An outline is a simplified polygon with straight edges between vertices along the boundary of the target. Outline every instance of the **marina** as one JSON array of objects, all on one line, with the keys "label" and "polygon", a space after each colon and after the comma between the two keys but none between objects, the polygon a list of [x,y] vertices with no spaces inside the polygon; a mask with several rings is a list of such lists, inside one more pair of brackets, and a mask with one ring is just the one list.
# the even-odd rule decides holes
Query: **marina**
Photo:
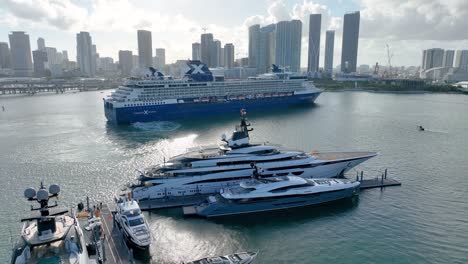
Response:
[{"label": "marina", "polygon": [[[379,155],[349,170],[344,176],[354,181],[364,171],[359,200],[322,205],[312,210],[296,210],[285,213],[280,212],[263,217],[252,216],[234,220],[208,220],[182,217],[180,210],[159,210],[144,214],[153,235],[153,243],[149,249],[152,263],[181,263],[209,257],[222,256],[245,251],[259,252],[254,263],[310,263],[310,255],[319,263],[358,261],[372,263],[378,253],[380,263],[391,263],[396,258],[413,263],[462,263],[468,252],[461,246],[466,239],[463,221],[465,184],[459,172],[467,169],[463,159],[466,148],[463,135],[467,128],[462,119],[457,122],[448,121],[466,111],[464,102],[454,95],[399,95],[358,92],[322,93],[315,106],[264,113],[249,112],[249,117],[255,129],[255,138],[277,142],[295,149],[305,149],[309,154],[317,150],[351,150],[368,149],[378,151]],[[28,205],[22,199],[11,199],[11,193],[22,194],[23,188],[43,179],[45,183],[56,182],[62,187],[64,195],[59,202],[67,208],[75,208],[77,200],[87,196],[93,201],[103,201],[101,214],[109,228],[106,237],[112,237],[112,221],[107,217],[113,209],[106,211],[113,203],[112,194],[134,177],[132,171],[166,161],[190,148],[211,144],[238,124],[238,114],[202,121],[191,121],[172,123],[152,123],[118,127],[106,124],[103,117],[95,118],[102,108],[100,91],[74,94],[66,94],[0,99],[7,111],[0,114],[1,121],[0,140],[4,151],[0,153],[0,175],[5,182],[6,191],[0,194],[10,215],[2,215],[1,231],[8,234],[11,229],[14,236],[21,228],[18,223]],[[6,262],[11,254],[10,245],[1,246],[1,258]],[[104,248],[108,262],[113,261],[111,247],[125,253],[118,245]],[[382,180],[381,168],[388,168],[388,176]],[[395,184],[392,178],[401,182],[403,187],[386,187]],[[323,254],[324,246],[337,254]],[[416,124],[424,124],[425,132],[418,131]],[[427,101],[437,105],[437,110],[428,106]],[[121,237],[114,233],[116,245]],[[366,184],[375,188],[364,189]],[[136,259],[137,263],[150,263]],[[49,109],[40,108],[45,103]]]}]

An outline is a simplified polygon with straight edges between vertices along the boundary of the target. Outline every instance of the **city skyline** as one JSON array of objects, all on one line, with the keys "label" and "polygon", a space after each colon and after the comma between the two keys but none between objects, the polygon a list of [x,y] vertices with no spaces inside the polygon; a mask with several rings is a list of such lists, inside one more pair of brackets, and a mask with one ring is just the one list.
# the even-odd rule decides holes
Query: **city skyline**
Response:
[{"label": "city skyline", "polygon": [[[233,43],[236,48],[235,58],[248,56],[248,27],[256,23],[262,26],[283,20],[300,19],[302,23],[301,67],[307,67],[308,31],[308,16],[313,13],[322,13],[321,39],[325,40],[325,30],[335,30],[335,44],[341,43],[343,14],[354,11],[361,10],[361,22],[360,39],[357,64],[386,64],[386,43],[392,48],[394,54],[393,65],[419,66],[421,50],[433,47],[457,49],[464,49],[468,47],[467,34],[462,29],[466,23],[457,14],[464,10],[461,1],[456,0],[449,3],[435,0],[417,6],[413,0],[403,7],[400,6],[401,1],[390,1],[378,3],[374,1],[266,1],[249,4],[249,10],[241,10],[242,3],[221,3],[230,8],[219,8],[217,1],[208,1],[209,8],[202,12],[203,16],[193,16],[182,1],[149,3],[141,1],[90,1],[86,4],[64,1],[65,11],[51,2],[44,1],[35,6],[10,0],[0,6],[0,14],[4,16],[0,21],[0,42],[8,42],[7,36],[12,31],[26,31],[32,41],[40,37],[44,37],[49,45],[61,50],[69,50],[69,58],[76,58],[74,36],[77,32],[86,31],[90,33],[102,56],[118,59],[118,50],[130,50],[136,55],[138,50],[134,32],[139,29],[147,29],[153,33],[153,47],[166,48],[166,63],[191,57],[191,43],[200,41],[199,37],[204,27],[224,43]],[[129,20],[127,25],[121,25],[127,20],[119,21],[118,14],[132,10],[144,17],[152,17],[152,19]],[[340,45],[336,45],[333,65],[340,65],[341,51]],[[416,23],[411,24],[425,30],[407,29],[403,22],[410,23],[414,19]],[[321,41],[319,54],[324,54],[325,44]],[[169,10],[163,14],[152,6]],[[395,15],[387,14],[386,10],[398,10]],[[110,10],[118,10],[113,13],[104,11],[106,4]],[[154,13],[154,16],[145,16],[145,12]],[[319,59],[319,66],[323,67],[323,60]],[[21,10],[30,14],[21,16]],[[439,8],[425,9],[432,6]],[[440,24],[436,29],[433,24]],[[201,7],[191,7],[197,10]]]}]

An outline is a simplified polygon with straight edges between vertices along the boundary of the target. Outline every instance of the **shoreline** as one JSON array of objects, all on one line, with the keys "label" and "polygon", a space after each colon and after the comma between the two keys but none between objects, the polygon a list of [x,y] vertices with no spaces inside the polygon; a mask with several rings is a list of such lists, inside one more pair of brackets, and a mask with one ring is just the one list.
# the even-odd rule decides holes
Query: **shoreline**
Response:
[{"label": "shoreline", "polygon": [[326,88],[320,88],[325,92],[361,92],[382,93],[403,94],[467,94],[466,92],[460,91],[438,91],[418,90],[404,90],[406,91],[398,90],[380,90],[376,89],[356,88],[332,89]]}]

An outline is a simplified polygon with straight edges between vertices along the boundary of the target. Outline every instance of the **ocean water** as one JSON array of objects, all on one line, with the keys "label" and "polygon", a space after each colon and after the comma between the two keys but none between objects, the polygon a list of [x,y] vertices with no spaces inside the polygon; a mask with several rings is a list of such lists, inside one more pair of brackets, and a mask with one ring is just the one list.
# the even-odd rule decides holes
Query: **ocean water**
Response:
[{"label": "ocean water", "polygon": [[[201,219],[184,219],[178,209],[164,210],[147,215],[154,238],[151,250],[152,263],[178,263],[208,256],[221,255],[243,250],[260,251],[256,263],[468,263],[468,97],[464,95],[446,94],[402,94],[355,92],[322,93],[313,106],[288,108],[248,114],[254,130],[251,134],[253,141],[268,141],[303,150],[371,150],[379,152],[379,156],[363,163],[348,175],[353,178],[357,170],[364,170],[366,177],[375,177],[388,167],[389,176],[401,181],[403,186],[363,191],[358,200],[297,210],[213,221]],[[101,98],[111,91],[54,95],[39,95],[23,97],[0,97],[0,105],[6,106],[6,112],[0,112],[0,174],[1,188],[0,263],[6,263],[10,257],[11,235],[15,241],[21,227],[20,218],[28,214],[29,203],[22,198],[24,188],[31,186],[36,187],[42,179],[46,184],[57,183],[63,187],[59,203],[71,208],[88,196],[95,201],[111,201],[113,193],[136,176],[134,170],[158,163],[191,147],[216,143],[224,132],[229,135],[239,120],[237,115],[192,119],[188,121],[144,123],[127,126],[116,126],[105,123]],[[425,126],[426,131],[418,132],[417,125]]]}]

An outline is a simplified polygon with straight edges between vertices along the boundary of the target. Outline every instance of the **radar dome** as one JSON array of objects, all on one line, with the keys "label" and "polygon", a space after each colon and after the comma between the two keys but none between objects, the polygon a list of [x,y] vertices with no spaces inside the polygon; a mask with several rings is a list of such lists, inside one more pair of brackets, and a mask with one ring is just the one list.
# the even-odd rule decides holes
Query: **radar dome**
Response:
[{"label": "radar dome", "polygon": [[221,136],[222,141],[223,140],[226,140],[226,134],[223,133]]},{"label": "radar dome", "polygon": [[49,186],[49,193],[53,194],[54,195],[58,194],[60,192],[60,188],[59,185],[55,184],[53,184]]},{"label": "radar dome", "polygon": [[49,194],[46,189],[41,189],[37,191],[37,200],[40,201],[47,201],[49,198]]},{"label": "radar dome", "polygon": [[36,195],[36,190],[34,188],[30,187],[28,188],[24,191],[24,196],[29,199],[31,199],[35,197]]}]

